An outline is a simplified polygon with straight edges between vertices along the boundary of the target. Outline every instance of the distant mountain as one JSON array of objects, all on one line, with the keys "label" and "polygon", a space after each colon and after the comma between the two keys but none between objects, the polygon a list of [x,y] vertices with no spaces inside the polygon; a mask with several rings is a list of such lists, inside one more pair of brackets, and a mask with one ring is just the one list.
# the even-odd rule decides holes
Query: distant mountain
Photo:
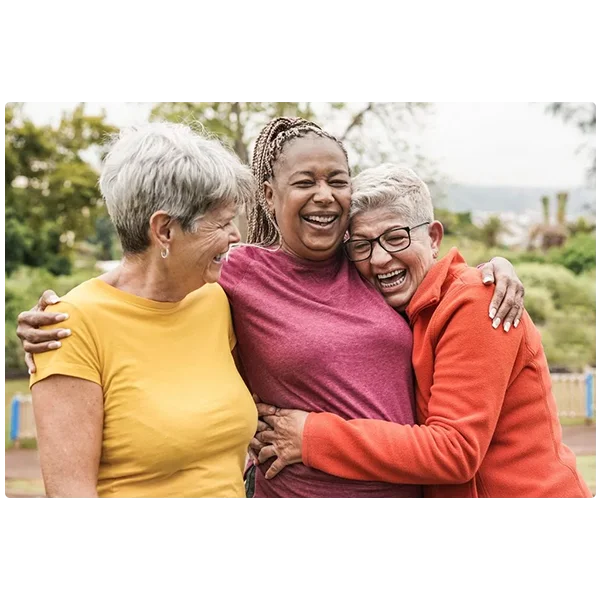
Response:
[{"label": "distant mountain", "polygon": [[550,214],[552,219],[556,213],[556,196],[558,192],[565,191],[569,193],[567,208],[567,217],[571,219],[583,216],[595,218],[595,190],[587,188],[541,188],[502,186],[478,186],[462,184],[448,184],[441,189],[445,196],[436,205],[455,212],[504,213],[539,214],[541,220],[542,211],[540,198],[546,194],[550,199]]}]

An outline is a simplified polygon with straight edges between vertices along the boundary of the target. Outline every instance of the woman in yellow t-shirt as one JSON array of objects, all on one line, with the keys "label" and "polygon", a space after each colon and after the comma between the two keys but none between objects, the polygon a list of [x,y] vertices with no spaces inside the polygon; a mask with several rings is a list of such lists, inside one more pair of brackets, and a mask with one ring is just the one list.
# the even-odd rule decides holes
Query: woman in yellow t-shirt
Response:
[{"label": "woman in yellow t-shirt", "polygon": [[250,170],[222,145],[182,125],[155,123],[121,132],[104,161],[99,185],[124,250],[121,266],[103,276],[84,282],[51,307],[53,312],[68,313],[72,335],[62,341],[60,349],[39,356],[31,384],[41,465],[47,495],[63,497],[244,497],[243,470],[248,443],[256,430],[257,416],[254,402],[237,370],[232,354],[235,340],[227,297],[218,284],[222,261],[231,244],[241,240],[233,220],[239,207],[252,196],[254,183]]}]

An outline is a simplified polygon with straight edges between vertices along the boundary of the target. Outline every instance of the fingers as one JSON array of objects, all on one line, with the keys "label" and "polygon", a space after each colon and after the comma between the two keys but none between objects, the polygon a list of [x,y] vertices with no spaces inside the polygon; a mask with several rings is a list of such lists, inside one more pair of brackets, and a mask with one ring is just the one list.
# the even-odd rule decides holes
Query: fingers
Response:
[{"label": "fingers", "polygon": [[35,344],[25,341],[23,343],[23,348],[26,353],[37,354],[43,353],[48,351],[55,350],[61,347],[62,343],[59,341],[52,341]]},{"label": "fingers", "polygon": [[503,328],[506,333],[511,329],[511,327],[516,321],[517,315],[519,311],[519,306],[515,304],[513,307],[503,319]]},{"label": "fingers", "polygon": [[508,314],[512,309],[515,305],[515,288],[512,286],[507,286],[504,295],[499,304],[497,312],[494,319],[495,324],[499,319],[500,323],[504,323]]},{"label": "fingers", "polygon": [[261,449],[267,445],[263,443],[255,437],[250,441],[249,446],[249,453],[251,450],[254,454],[256,458],[259,456]]},{"label": "fingers", "polygon": [[269,429],[264,431],[255,433],[255,438],[264,444],[268,444],[272,443],[277,440],[277,435],[273,430]]},{"label": "fingers", "polygon": [[277,407],[260,402],[259,401],[256,405],[258,412],[259,416],[262,417],[266,416],[275,415],[277,410]]},{"label": "fingers", "polygon": [[247,452],[249,460],[256,466],[258,463],[258,459],[257,455],[253,449],[249,447],[248,446]]},{"label": "fingers", "polygon": [[277,456],[277,454],[274,446],[268,445],[262,448],[258,455],[258,462],[261,464],[272,458]]},{"label": "fingers", "polygon": [[488,261],[481,269],[482,281],[485,285],[490,285],[495,281],[493,267]]},{"label": "fingers", "polygon": [[270,479],[274,477],[284,469],[286,465],[279,457],[271,466],[267,471],[265,475],[265,479]]},{"label": "fingers", "polygon": [[274,415],[272,416],[265,416],[261,417],[264,422],[268,425],[270,429],[275,429],[277,423],[279,418],[281,417]]},{"label": "fingers", "polygon": [[42,311],[48,306],[58,303],[60,300],[56,293],[52,290],[46,290],[42,295],[38,301],[37,307]]},{"label": "fingers", "polygon": [[24,332],[30,329],[37,329],[41,327],[55,324],[66,320],[70,316],[66,313],[55,313],[32,310],[33,311],[26,311],[19,314],[17,320],[18,325],[17,332],[22,331]]},{"label": "fingers", "polygon": [[31,353],[25,353],[25,362],[28,369],[29,374],[35,373],[36,371],[36,367]]},{"label": "fingers", "polygon": [[492,300],[490,304],[489,311],[489,316],[493,321],[492,325],[495,329],[500,325],[501,321],[497,316],[498,309],[500,308],[506,292],[506,283],[501,280],[497,282]]},{"label": "fingers", "polygon": [[524,311],[524,307],[523,296],[521,296],[520,306],[517,312],[516,319],[515,317],[514,323],[514,327],[518,326],[521,320]]},{"label": "fingers", "polygon": [[271,429],[271,427],[266,423],[262,420],[258,420],[257,427],[257,432],[265,431],[266,430]]},{"label": "fingers", "polygon": [[[71,335],[71,329],[38,329],[24,328],[17,328],[17,334],[21,339],[30,344],[41,344],[47,342],[58,341]],[[25,350],[29,351],[31,350],[27,349]]]}]

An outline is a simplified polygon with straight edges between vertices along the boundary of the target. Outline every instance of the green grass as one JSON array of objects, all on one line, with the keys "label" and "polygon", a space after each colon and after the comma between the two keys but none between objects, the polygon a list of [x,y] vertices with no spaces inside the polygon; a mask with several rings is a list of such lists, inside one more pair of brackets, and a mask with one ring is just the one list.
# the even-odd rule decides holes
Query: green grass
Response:
[{"label": "green grass", "polygon": [[581,456],[577,456],[577,467],[586,482],[592,493],[595,495],[596,487],[596,455],[583,455]]},{"label": "green grass", "polygon": [[42,480],[31,480],[11,479],[9,480],[5,480],[5,495],[8,497],[45,497],[45,488]]}]

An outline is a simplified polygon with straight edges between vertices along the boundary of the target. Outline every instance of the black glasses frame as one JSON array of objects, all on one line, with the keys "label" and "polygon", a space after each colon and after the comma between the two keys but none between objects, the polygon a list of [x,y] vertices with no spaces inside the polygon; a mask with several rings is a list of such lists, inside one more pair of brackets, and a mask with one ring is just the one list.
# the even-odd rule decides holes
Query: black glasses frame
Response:
[{"label": "black glasses frame", "polygon": [[[384,250],[390,254],[394,254],[407,249],[411,245],[412,239],[410,233],[413,230],[419,227],[430,224],[430,222],[425,222],[413,227],[395,227],[385,231],[378,237],[370,239],[350,239],[344,242],[344,250],[347,257],[351,262],[361,262],[371,258],[373,250],[373,245],[376,241]],[[382,242],[381,238],[395,231],[406,231],[408,238],[408,244],[402,248],[394,250],[389,250]],[[369,242],[370,246],[369,254],[366,257],[358,259],[353,259],[350,255],[348,248],[351,243],[361,241],[362,243]]]}]

